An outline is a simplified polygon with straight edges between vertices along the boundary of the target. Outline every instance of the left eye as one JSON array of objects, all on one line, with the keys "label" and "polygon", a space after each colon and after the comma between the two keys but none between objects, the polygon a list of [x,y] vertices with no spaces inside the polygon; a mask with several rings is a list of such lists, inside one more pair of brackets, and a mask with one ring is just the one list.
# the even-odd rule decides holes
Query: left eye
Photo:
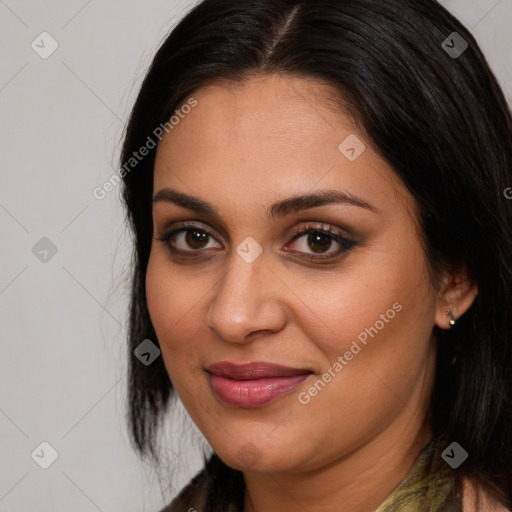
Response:
[{"label": "left eye", "polygon": [[[354,244],[354,243],[341,235],[328,230],[313,228],[309,228],[295,235],[292,241],[298,246],[297,252],[305,253],[315,257],[314,254],[327,254],[331,256],[339,254],[351,248]],[[333,248],[333,243],[337,244],[338,248],[333,251],[328,251]]]}]

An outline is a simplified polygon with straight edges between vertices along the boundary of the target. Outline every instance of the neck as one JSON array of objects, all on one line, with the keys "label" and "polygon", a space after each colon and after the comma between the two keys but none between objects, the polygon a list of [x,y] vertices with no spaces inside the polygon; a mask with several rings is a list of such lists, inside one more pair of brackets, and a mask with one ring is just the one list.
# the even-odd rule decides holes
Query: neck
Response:
[{"label": "neck", "polygon": [[295,512],[300,509],[310,512],[339,512],[342,503],[344,512],[368,512],[376,510],[379,506],[407,474],[421,451],[431,438],[430,430],[416,425],[412,426],[410,413],[406,418],[399,431],[384,432],[369,442],[325,467],[305,473],[244,473],[246,488],[243,512]]}]

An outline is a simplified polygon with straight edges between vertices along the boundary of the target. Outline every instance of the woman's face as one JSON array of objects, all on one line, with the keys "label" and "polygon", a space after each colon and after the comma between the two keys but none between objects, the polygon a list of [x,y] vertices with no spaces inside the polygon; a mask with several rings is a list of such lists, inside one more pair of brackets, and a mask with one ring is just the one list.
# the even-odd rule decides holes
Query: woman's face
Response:
[{"label": "woman's face", "polygon": [[[437,295],[428,278],[426,261],[415,222],[416,212],[413,199],[355,124],[328,100],[332,91],[322,83],[289,77],[255,77],[243,85],[225,82],[206,87],[193,94],[198,103],[163,139],[158,148],[154,174],[154,234],[146,282],[148,306],[170,378],[188,413],[221,458],[228,464],[244,471],[305,471],[330,464],[365,446],[373,446],[373,456],[385,453],[391,444],[411,441],[420,432],[431,391],[436,359],[431,331],[440,314]],[[186,195],[196,199],[195,207],[180,200]],[[258,362],[250,368],[214,364],[228,362],[238,366]],[[285,366],[287,371],[266,364]]]}]

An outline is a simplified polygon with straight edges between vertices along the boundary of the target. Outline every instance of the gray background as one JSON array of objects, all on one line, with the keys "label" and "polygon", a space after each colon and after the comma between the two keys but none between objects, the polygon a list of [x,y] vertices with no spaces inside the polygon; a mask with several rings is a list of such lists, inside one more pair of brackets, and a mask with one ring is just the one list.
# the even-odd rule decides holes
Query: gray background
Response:
[{"label": "gray background", "polygon": [[[139,461],[130,447],[124,421],[126,394],[126,352],[124,342],[130,245],[119,200],[119,186],[99,201],[91,193],[114,173],[124,125],[147,66],[166,33],[195,2],[170,0],[72,1],[0,0],[0,155],[1,177],[0,199],[1,253],[0,290],[0,512],[27,511],[156,511],[173,496],[198,468],[204,441],[178,404],[179,415],[168,427],[162,446],[165,465],[158,471]],[[512,95],[512,0],[444,0],[444,4],[472,30],[511,101]],[[31,47],[32,40],[47,52],[51,42],[37,37],[46,30],[60,45],[50,57],[43,59]],[[30,455],[37,448],[34,458],[41,463],[50,462],[50,450],[37,447],[45,440],[57,451],[58,457],[48,469],[42,469]],[[45,236],[58,249],[54,256],[44,241],[35,246]],[[173,461],[178,463],[180,471],[169,472]]]}]

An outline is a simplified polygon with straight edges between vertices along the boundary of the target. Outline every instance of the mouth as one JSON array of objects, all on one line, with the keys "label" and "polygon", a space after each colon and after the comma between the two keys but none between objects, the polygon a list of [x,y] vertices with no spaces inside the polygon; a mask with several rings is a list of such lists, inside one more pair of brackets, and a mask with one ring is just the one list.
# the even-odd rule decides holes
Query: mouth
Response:
[{"label": "mouth", "polygon": [[231,406],[252,408],[261,406],[280,398],[293,390],[305,381],[313,372],[307,369],[293,368],[265,362],[256,362],[240,365],[226,361],[213,364],[206,368],[211,388],[215,396],[224,403]]}]

